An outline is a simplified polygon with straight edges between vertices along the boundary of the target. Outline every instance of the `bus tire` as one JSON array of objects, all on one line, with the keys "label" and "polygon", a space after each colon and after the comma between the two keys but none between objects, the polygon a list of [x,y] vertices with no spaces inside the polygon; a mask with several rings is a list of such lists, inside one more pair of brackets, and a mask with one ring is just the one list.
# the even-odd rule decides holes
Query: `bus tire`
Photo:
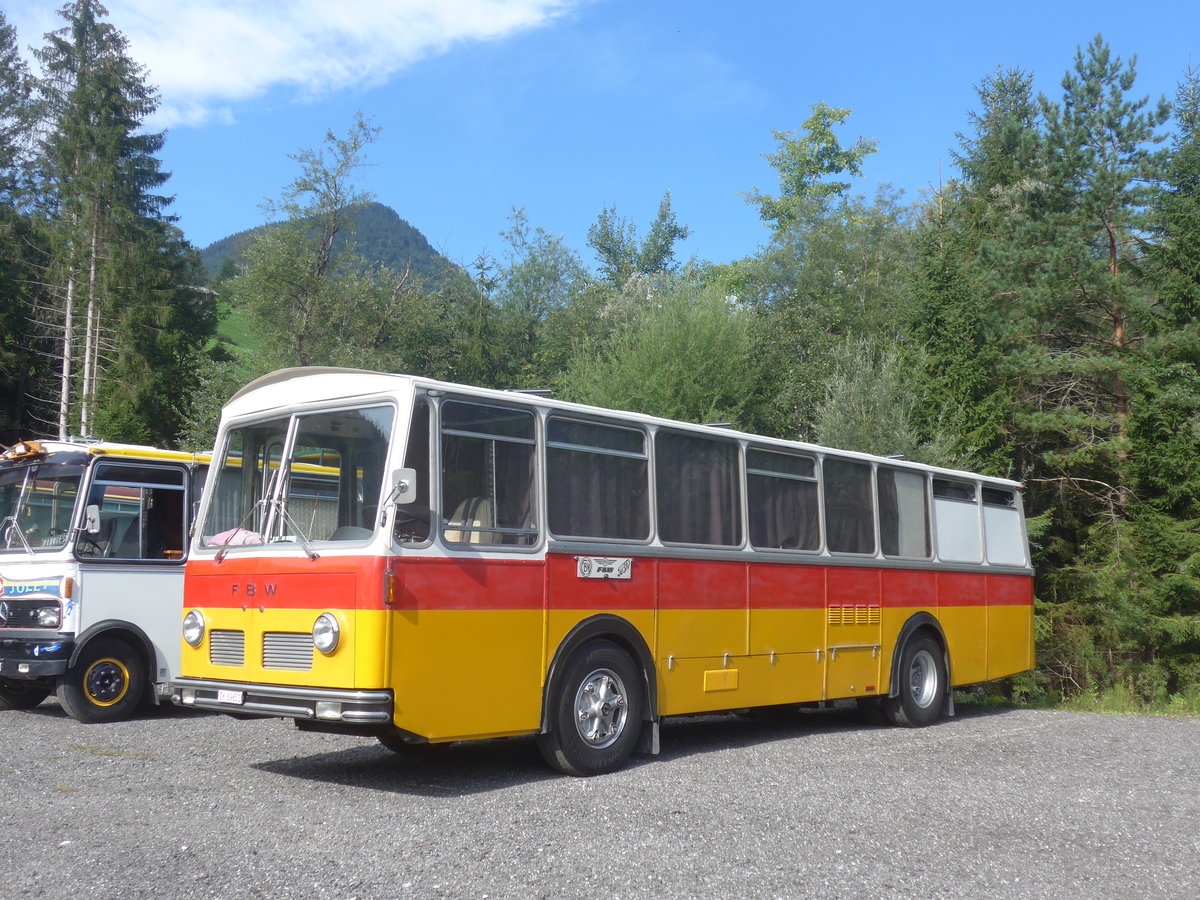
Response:
[{"label": "bus tire", "polygon": [[597,640],[584,645],[574,652],[555,684],[547,732],[538,736],[539,749],[550,766],[563,773],[574,776],[590,776],[615,771],[624,765],[637,744],[643,722],[645,707],[642,674],[627,652],[611,641]]},{"label": "bus tire", "polygon": [[90,724],[119,721],[129,718],[137,709],[145,692],[146,682],[145,668],[141,657],[127,642],[114,638],[99,638],[89,643],[80,654],[75,665],[59,678],[56,694],[65,711],[73,718],[83,723]]},{"label": "bus tire", "polygon": [[946,700],[947,684],[946,668],[942,650],[937,641],[925,634],[916,634],[906,642],[902,652],[897,695],[885,698],[885,710],[893,724],[906,727],[922,727],[935,723],[940,717]]},{"label": "bus tire", "polygon": [[50,688],[40,681],[24,680],[10,680],[0,679],[0,711],[13,710],[30,710],[35,708],[50,695]]}]

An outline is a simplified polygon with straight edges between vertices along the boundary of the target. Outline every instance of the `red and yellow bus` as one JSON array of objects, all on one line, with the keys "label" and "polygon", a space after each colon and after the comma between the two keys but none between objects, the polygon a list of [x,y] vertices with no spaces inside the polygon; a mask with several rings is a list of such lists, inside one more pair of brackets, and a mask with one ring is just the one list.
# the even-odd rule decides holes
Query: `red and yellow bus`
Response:
[{"label": "red and yellow bus", "polygon": [[922,726],[952,712],[952,689],[1025,671],[1034,665],[1032,575],[1018,483],[712,427],[407,376],[338,369],[289,369],[262,377],[226,404],[186,572],[181,673],[172,694],[183,705],[245,715],[291,717],[301,729],[374,736],[391,749],[534,733],[549,764],[570,775],[618,769],[638,745],[654,753],[663,716],[851,699],[901,725]]}]

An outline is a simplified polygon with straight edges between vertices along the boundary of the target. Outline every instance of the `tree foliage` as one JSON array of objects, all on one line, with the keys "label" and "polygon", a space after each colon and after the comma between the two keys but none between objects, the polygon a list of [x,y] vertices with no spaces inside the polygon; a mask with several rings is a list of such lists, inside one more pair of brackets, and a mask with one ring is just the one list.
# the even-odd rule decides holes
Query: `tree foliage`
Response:
[{"label": "tree foliage", "polygon": [[361,114],[345,134],[293,155],[295,178],[267,208],[268,225],[243,237],[208,290],[195,255],[171,222],[158,158],[165,137],[141,129],[158,96],[96,0],[72,0],[39,51],[40,73],[24,71],[12,30],[0,14],[0,430],[7,439],[29,431],[38,412],[58,431],[83,427],[105,437],[208,446],[222,402],[248,379],[280,365],[341,365],[403,372],[503,388],[549,388],[567,399],[698,422],[719,421],[754,431],[983,471],[1023,480],[1037,572],[1038,689],[1053,692],[1120,687],[1150,699],[1200,688],[1200,75],[1184,73],[1171,122],[1167,103],[1138,96],[1134,61],[1124,62],[1100,36],[1079,49],[1055,96],[1035,95],[1033,74],[1015,67],[985,74],[953,157],[959,173],[918,205],[885,185],[868,197],[853,188],[877,142],[843,139],[851,110],[817,103],[797,130],[772,132],[776,149],[765,154],[779,185],[745,195],[768,229],[755,253],[715,266],[680,259],[690,228],[678,221],[667,191],[645,232],[607,205],[587,231],[594,264],[514,208],[500,253],[456,267],[410,243],[434,268],[380,260],[384,252],[354,231],[379,217],[359,179],[376,130]]},{"label": "tree foliage", "polygon": [[146,82],[144,70],[128,56],[126,38],[106,19],[107,10],[95,0],[76,0],[61,8],[62,27],[48,34],[35,53],[41,73],[29,76],[7,42],[0,52],[4,143],[4,227],[16,240],[8,262],[21,287],[7,296],[22,324],[5,331],[5,343],[19,342],[6,353],[7,393],[19,412],[9,417],[14,430],[48,426],[61,438],[73,433],[164,443],[173,441],[180,422],[181,400],[193,387],[194,356],[215,326],[213,311],[193,288],[200,283],[194,253],[166,214],[171,199],[160,193],[168,178],[157,158],[165,137],[141,128],[158,103],[155,89]]}]

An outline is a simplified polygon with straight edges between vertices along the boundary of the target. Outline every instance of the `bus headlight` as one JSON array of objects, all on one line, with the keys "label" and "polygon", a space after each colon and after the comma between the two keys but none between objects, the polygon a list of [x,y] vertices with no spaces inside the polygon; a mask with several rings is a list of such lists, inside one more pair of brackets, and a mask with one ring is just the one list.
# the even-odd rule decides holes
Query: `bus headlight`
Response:
[{"label": "bus headlight", "polygon": [[338,645],[340,634],[340,630],[336,617],[329,613],[323,613],[315,622],[313,628],[313,641],[316,648],[325,654],[332,653]]},{"label": "bus headlight", "polygon": [[37,608],[36,613],[36,619],[38,627],[45,628],[51,628],[58,629],[61,623],[60,606],[56,603],[43,606]]},{"label": "bus headlight", "polygon": [[183,624],[183,638],[191,647],[198,647],[202,642],[205,631],[205,620],[201,612],[193,609],[186,614]]}]

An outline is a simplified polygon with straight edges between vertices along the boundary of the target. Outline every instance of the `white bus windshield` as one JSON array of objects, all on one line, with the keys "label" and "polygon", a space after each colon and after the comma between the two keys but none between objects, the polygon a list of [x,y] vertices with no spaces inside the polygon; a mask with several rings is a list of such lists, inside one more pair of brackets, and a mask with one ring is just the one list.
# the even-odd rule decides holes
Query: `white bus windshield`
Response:
[{"label": "white bus windshield", "polygon": [[63,548],[66,544],[80,483],[86,468],[82,463],[39,462],[32,464],[0,468],[0,553],[49,551]]}]

